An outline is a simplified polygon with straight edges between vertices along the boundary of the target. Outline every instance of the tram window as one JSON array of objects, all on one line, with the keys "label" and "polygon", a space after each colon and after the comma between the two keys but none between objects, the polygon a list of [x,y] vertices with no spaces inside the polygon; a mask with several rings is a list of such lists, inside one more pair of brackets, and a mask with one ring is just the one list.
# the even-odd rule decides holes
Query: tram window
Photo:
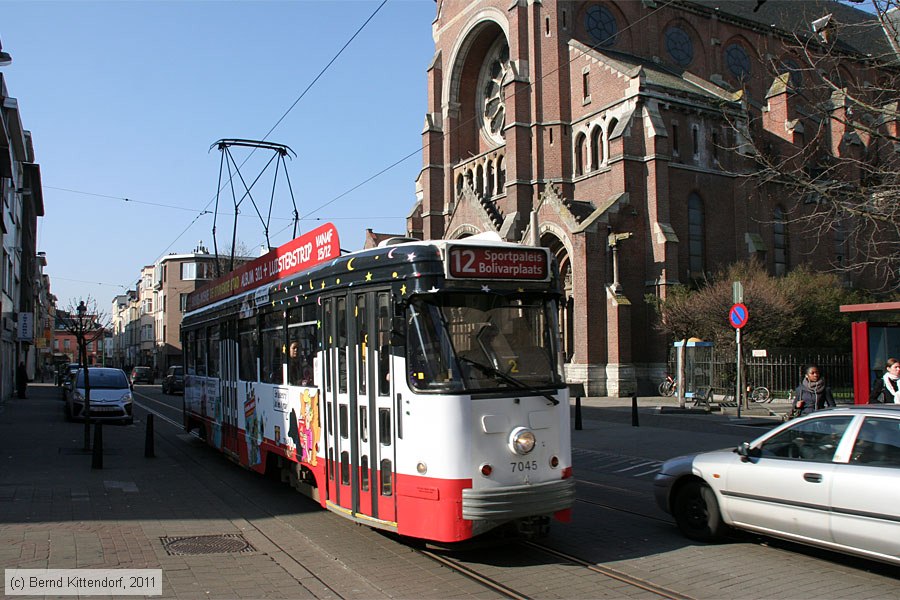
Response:
[{"label": "tram window", "polygon": [[287,356],[288,368],[288,384],[293,385],[299,385],[310,386],[315,385],[315,376],[313,366],[313,359],[316,353],[317,343],[316,335],[315,306],[311,304],[293,309],[288,312],[288,352]]},{"label": "tram window", "polygon": [[334,464],[335,464],[334,457],[334,450],[330,447],[328,451],[329,456],[328,465],[328,478],[333,481],[335,477],[335,473]]},{"label": "tram window", "polygon": [[333,422],[332,411],[329,407],[326,411],[326,421],[327,433],[332,436],[333,433]]},{"label": "tram window", "polygon": [[359,416],[360,438],[362,442],[368,442],[368,431],[367,412],[367,408],[364,406],[359,406]]},{"label": "tram window", "polygon": [[348,389],[347,374],[347,366],[348,328],[346,298],[338,298],[336,307],[337,329],[337,337],[336,342],[338,362],[338,393],[346,394]]},{"label": "tram window", "polygon": [[368,374],[367,364],[368,342],[368,316],[366,308],[366,296],[358,296],[355,310],[355,325],[356,341],[358,361],[357,375],[358,383],[358,390],[360,394],[366,395],[366,385]]},{"label": "tram window", "polygon": [[244,381],[257,381],[256,365],[257,359],[257,339],[256,318],[242,319],[239,323],[239,378]]},{"label": "tram window", "polygon": [[379,410],[379,438],[382,445],[387,446],[391,446],[391,409],[381,408]]},{"label": "tram window", "polygon": [[323,317],[324,336],[325,350],[324,354],[326,363],[325,368],[325,382],[326,392],[330,392],[333,386],[332,359],[332,354],[331,350],[334,346],[332,315],[333,300],[329,299],[324,302]]},{"label": "tram window", "polygon": [[195,331],[188,331],[185,336],[185,345],[184,349],[185,365],[185,375],[195,375],[195,370],[196,359],[195,354]]},{"label": "tram window", "polygon": [[346,485],[350,484],[350,475],[349,452],[343,450],[341,453],[340,470],[341,484]]},{"label": "tram window", "polygon": [[219,351],[220,331],[220,326],[214,326],[209,329],[208,366],[208,375],[211,377],[220,377],[220,355]]},{"label": "tram window", "polygon": [[282,312],[264,314],[261,320],[261,334],[260,338],[261,356],[260,380],[265,383],[283,384],[284,321]]},{"label": "tram window", "polygon": [[389,294],[385,293],[379,293],[377,298],[378,330],[377,348],[379,353],[377,365],[378,365],[378,396],[388,396],[390,393],[389,389],[390,379],[390,339],[391,317],[389,299]]},{"label": "tram window", "polygon": [[197,331],[197,355],[196,374],[199,376],[205,376],[206,374],[207,342],[206,333],[206,328],[202,328]]},{"label": "tram window", "polygon": [[392,463],[390,459],[382,459],[381,463],[380,480],[381,487],[380,494],[383,496],[392,496]]},{"label": "tram window", "polygon": [[369,463],[367,454],[361,457],[361,490],[365,492],[369,491]]},{"label": "tram window", "polygon": [[340,436],[344,439],[348,439],[349,423],[348,406],[345,404],[339,404],[339,432]]}]

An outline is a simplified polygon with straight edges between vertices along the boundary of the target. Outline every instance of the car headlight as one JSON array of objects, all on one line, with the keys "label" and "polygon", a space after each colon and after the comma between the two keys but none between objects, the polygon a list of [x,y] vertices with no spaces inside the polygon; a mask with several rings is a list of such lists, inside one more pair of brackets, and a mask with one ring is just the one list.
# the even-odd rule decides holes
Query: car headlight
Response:
[{"label": "car headlight", "polygon": [[131,393],[130,392],[126,392],[120,399],[121,403],[122,402],[128,403],[133,401],[133,398]]},{"label": "car headlight", "polygon": [[83,396],[81,392],[77,391],[73,391],[72,396],[72,397],[74,401],[83,402]]},{"label": "car headlight", "polygon": [[511,432],[509,441],[510,448],[515,454],[524,455],[530,453],[534,448],[536,439],[533,432],[523,426],[515,429]]}]

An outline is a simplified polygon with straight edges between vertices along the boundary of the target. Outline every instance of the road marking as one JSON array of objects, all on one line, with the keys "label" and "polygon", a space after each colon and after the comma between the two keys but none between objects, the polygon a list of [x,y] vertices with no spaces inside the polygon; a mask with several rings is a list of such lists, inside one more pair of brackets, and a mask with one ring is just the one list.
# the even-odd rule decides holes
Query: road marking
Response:
[{"label": "road marking", "polygon": [[181,429],[184,426],[182,424],[173,420],[143,404],[139,402],[135,401],[133,403],[140,407],[146,411],[155,415],[161,419]]}]

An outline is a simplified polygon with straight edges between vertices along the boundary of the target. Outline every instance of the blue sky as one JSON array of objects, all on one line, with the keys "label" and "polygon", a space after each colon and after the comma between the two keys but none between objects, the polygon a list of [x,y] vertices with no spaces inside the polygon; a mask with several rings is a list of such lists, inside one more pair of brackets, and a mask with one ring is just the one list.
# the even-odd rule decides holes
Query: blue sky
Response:
[{"label": "blue sky", "polygon": [[[4,50],[13,56],[12,64],[2,68],[10,96],[18,99],[24,127],[32,132],[37,163],[41,165],[45,214],[38,222],[38,250],[46,252],[52,291],[62,306],[91,295],[106,312],[114,295],[134,286],[142,268],[165,254],[190,252],[200,240],[211,249],[213,216],[200,211],[213,209],[222,154],[209,147],[222,138],[262,139],[379,5],[381,0],[74,2],[6,0],[0,32]],[[331,220],[337,227],[343,249],[361,249],[366,229],[402,233],[415,199],[415,179],[421,167],[421,133],[427,108],[426,70],[435,52],[430,28],[436,12],[434,0],[389,0],[266,139],[292,147],[298,156],[286,164],[304,231]],[[270,234],[273,247],[290,240],[291,200],[283,177],[279,177]],[[263,229],[249,201],[244,201],[238,221],[238,242],[252,248],[265,242]],[[230,247],[233,209],[230,187],[220,193],[217,235],[219,247]],[[253,191],[263,211],[272,192],[274,174],[270,167]],[[240,169],[245,179],[254,180],[272,154],[258,152]],[[411,157],[366,184],[367,179],[412,153]],[[232,152],[239,165],[250,153],[235,147]]]}]

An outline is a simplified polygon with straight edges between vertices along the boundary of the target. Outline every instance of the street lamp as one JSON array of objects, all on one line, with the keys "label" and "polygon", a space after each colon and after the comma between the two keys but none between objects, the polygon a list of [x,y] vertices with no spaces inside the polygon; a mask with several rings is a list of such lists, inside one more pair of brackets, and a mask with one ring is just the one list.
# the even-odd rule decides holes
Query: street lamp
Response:
[{"label": "street lamp", "polygon": [[77,342],[79,346],[80,360],[84,375],[85,392],[83,413],[85,426],[84,431],[84,443],[83,447],[86,451],[91,449],[90,428],[90,393],[89,374],[86,345],[87,317],[87,307],[82,299],[76,309],[78,316],[78,322],[76,330]]}]

